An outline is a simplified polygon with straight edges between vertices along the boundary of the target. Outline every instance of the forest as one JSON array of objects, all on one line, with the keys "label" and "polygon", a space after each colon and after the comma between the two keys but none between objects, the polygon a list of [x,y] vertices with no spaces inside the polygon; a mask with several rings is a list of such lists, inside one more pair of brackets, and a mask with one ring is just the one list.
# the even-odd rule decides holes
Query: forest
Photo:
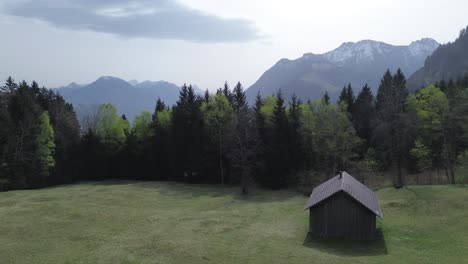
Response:
[{"label": "forest", "polygon": [[124,115],[120,116],[113,104],[104,104],[79,122],[72,105],[66,102],[58,92],[39,87],[38,83],[15,82],[10,76],[0,91],[0,191],[35,188],[79,181],[90,181],[110,179],[176,181],[240,186],[241,192],[247,195],[252,185],[272,189],[310,187],[325,176],[329,176],[338,170],[377,172],[391,171],[393,185],[398,188],[405,185],[407,173],[442,171],[447,183],[456,183],[455,168],[468,157],[468,74],[456,80],[443,80],[411,93],[407,89],[405,75],[399,70],[393,74],[388,70],[383,76],[376,96],[366,84],[356,95],[350,84],[344,87],[337,101],[333,102],[326,92],[321,99],[304,102],[294,95],[287,104],[280,89],[276,94],[263,98],[258,94],[254,105],[249,106],[241,82],[232,88],[226,83],[213,94],[196,95],[192,87],[185,85],[181,88],[179,99],[175,105],[169,106],[160,100],[156,100],[154,113],[143,112],[130,123]]}]

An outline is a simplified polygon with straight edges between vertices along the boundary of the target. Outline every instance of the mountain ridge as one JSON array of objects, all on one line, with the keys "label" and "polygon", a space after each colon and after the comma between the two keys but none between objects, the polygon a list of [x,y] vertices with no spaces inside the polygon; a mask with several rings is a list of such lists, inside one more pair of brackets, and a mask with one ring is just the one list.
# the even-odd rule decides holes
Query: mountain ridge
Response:
[{"label": "mountain ridge", "polygon": [[279,60],[269,69],[251,86],[247,90],[247,95],[249,102],[253,101],[258,92],[263,96],[271,95],[281,89],[287,100],[294,94],[303,100],[320,98],[327,91],[334,99],[345,84],[351,83],[355,89],[361,88],[366,83],[370,85],[375,93],[379,80],[387,68],[395,72],[398,67],[402,69],[408,76],[423,66],[424,60],[441,44],[430,38],[424,38],[412,42],[407,45],[392,45],[384,42],[372,40],[363,40],[356,42],[345,42],[335,49],[321,54],[306,53],[301,57],[292,60],[285,58]]},{"label": "mountain ridge", "polygon": [[448,81],[450,79],[457,79],[468,73],[468,26],[465,29],[461,30],[459,36],[454,42],[450,42],[439,47],[426,59],[422,68],[417,71],[409,78],[407,83],[410,90],[415,90],[423,86],[426,86],[442,80]]},{"label": "mountain ridge", "polygon": [[[54,89],[60,94],[69,102],[73,104],[80,118],[98,105],[106,103],[111,103],[116,106],[120,114],[125,114],[128,119],[131,120],[143,111],[153,112],[158,97],[168,105],[175,104],[179,96],[180,87],[175,84],[165,81],[147,81],[137,82],[136,80],[126,81],[120,78],[112,76],[102,76],[90,83],[82,85],[73,82],[66,86]],[[197,94],[202,94],[201,90],[195,88]]]}]

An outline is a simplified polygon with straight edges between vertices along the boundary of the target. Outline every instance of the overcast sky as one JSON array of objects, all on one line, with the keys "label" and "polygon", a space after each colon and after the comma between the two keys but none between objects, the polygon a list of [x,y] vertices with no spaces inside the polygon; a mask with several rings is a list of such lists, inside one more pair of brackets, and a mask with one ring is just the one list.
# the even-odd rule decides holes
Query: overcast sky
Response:
[{"label": "overcast sky", "polygon": [[4,79],[11,74],[16,80],[37,80],[41,86],[56,87],[72,82],[89,83],[103,75],[110,75],[129,80],[166,80],[178,84],[193,83],[202,88],[216,89],[226,81],[232,83],[240,81],[247,87],[257,80],[261,74],[281,58],[297,58],[308,52],[321,53],[334,49],[343,42],[367,39],[379,40],[392,44],[404,45],[424,37],[431,37],[442,43],[455,40],[460,30],[468,25],[468,0],[399,0],[395,1],[361,0],[331,0],[323,1],[301,0],[276,1],[268,0],[145,0],[141,1],[119,0],[0,0],[0,78]]}]

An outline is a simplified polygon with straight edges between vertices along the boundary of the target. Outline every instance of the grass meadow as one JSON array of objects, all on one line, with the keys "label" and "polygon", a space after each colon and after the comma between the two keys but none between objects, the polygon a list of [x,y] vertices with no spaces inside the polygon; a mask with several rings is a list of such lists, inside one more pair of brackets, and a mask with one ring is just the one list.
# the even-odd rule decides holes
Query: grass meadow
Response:
[{"label": "grass meadow", "polygon": [[307,198],[293,191],[272,191],[258,190],[247,197],[240,195],[238,188],[153,182],[100,182],[61,186],[37,190],[15,191],[0,193],[0,263],[217,263],[468,263],[468,185],[423,186],[407,187],[399,190],[388,188],[377,191],[384,216],[378,223],[382,238],[373,242],[356,242],[336,240],[315,240],[308,237],[308,212],[302,210]]}]

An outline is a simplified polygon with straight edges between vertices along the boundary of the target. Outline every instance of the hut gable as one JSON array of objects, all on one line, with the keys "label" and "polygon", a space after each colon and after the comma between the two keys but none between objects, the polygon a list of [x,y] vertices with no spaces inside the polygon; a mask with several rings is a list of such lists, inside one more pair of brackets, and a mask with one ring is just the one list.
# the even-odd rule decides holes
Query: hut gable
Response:
[{"label": "hut gable", "polygon": [[332,178],[318,186],[314,188],[310,197],[305,207],[305,210],[309,209],[317,205],[328,198],[341,191],[347,194],[354,199],[359,203],[368,209],[373,213],[383,219],[383,215],[382,213],[375,193],[346,172],[342,172],[342,173]]}]

